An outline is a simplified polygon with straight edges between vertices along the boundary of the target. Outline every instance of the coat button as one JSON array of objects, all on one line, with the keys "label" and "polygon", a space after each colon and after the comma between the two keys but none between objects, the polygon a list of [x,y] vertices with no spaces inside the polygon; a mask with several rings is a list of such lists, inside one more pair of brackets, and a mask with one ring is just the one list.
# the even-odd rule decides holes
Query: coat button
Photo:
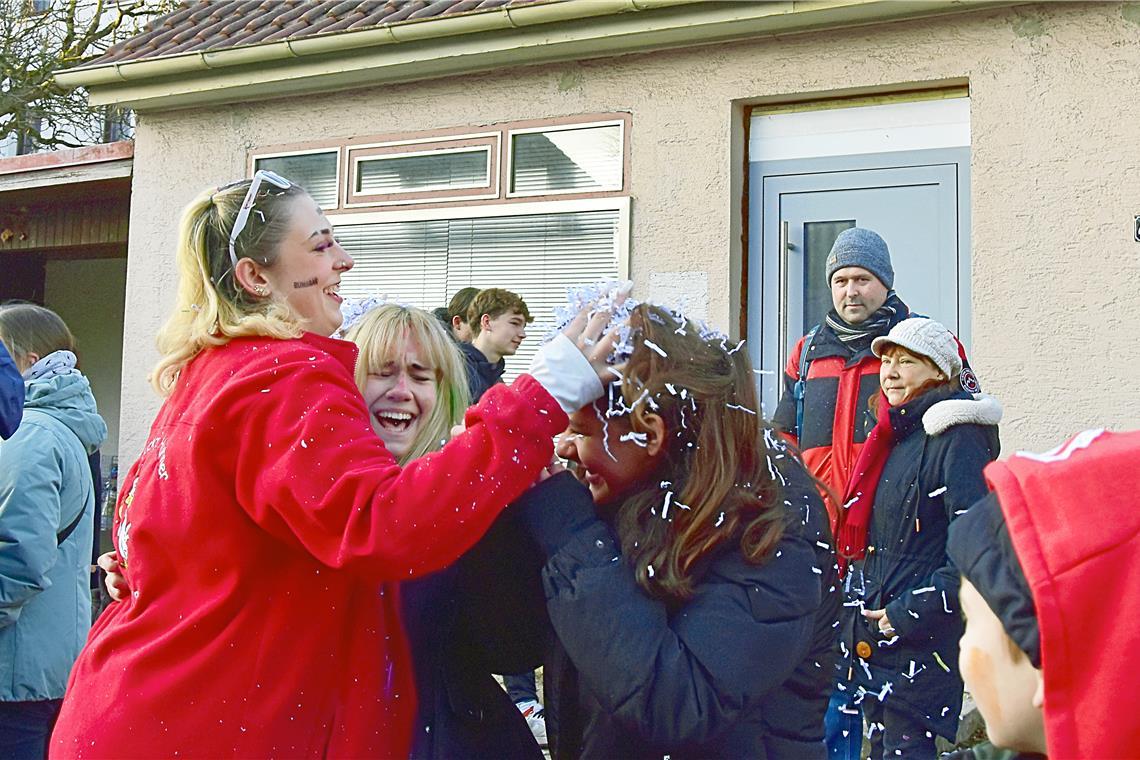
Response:
[{"label": "coat button", "polygon": [[859,641],[856,645],[856,654],[862,659],[866,660],[870,658],[873,650],[870,644],[865,641]]}]

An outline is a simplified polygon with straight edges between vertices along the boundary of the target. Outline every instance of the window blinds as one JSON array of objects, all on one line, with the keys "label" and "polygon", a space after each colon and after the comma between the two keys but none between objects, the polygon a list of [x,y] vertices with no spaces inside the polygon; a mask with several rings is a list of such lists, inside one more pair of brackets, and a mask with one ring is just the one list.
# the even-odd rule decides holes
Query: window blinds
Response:
[{"label": "window blinds", "polygon": [[507,358],[506,382],[526,369],[542,338],[553,326],[553,308],[565,303],[565,286],[617,277],[619,210],[602,210],[461,219],[343,225],[337,227],[337,237],[357,263],[345,279],[340,292],[348,298],[382,294],[429,310],[445,304],[460,287],[500,287],[520,294],[536,321],[527,328],[528,336],[515,356]]},{"label": "window blinds", "polygon": [[356,192],[364,194],[385,194],[460,188],[481,187],[489,185],[490,150],[484,146],[469,150],[441,151],[421,155],[366,158],[357,164]]},{"label": "window blinds", "polygon": [[331,152],[304,154],[256,159],[255,168],[272,171],[306,189],[311,197],[324,209],[336,208],[338,199],[337,188],[337,166],[338,156],[336,150]]},{"label": "window blinds", "polygon": [[511,192],[521,194],[541,194],[551,192],[613,190],[622,188],[622,147],[621,128],[615,125],[516,134],[512,136],[512,163]]}]

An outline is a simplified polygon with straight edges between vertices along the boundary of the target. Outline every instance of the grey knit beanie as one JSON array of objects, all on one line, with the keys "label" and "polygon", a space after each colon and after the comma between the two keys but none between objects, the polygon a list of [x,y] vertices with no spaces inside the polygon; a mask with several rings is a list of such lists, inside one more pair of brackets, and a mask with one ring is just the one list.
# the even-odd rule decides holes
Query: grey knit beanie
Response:
[{"label": "grey knit beanie", "polygon": [[835,271],[847,267],[861,267],[871,272],[889,289],[893,288],[894,273],[887,244],[880,235],[869,229],[855,227],[844,230],[836,239],[826,261],[826,276],[829,287]]},{"label": "grey knit beanie", "polygon": [[958,378],[962,371],[963,364],[958,351],[958,343],[952,332],[939,322],[925,317],[913,317],[901,321],[892,328],[886,336],[879,336],[872,341],[871,348],[874,355],[881,358],[884,351],[891,345],[899,346],[913,353],[930,359],[947,379]]}]

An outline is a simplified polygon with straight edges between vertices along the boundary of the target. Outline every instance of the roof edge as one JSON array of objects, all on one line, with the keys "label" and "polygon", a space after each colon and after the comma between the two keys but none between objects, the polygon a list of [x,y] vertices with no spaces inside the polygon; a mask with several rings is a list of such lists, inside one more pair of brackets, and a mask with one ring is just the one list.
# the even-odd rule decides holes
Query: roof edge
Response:
[{"label": "roof edge", "polygon": [[89,165],[133,158],[134,142],[129,139],[115,142],[47,152],[0,158],[0,175]]},{"label": "roof edge", "polygon": [[56,73],[55,81],[63,87],[87,87],[91,105],[127,105],[143,111],[278,97],[293,94],[413,81],[505,67],[699,45],[747,37],[791,33],[844,26],[861,25],[1021,4],[1027,0],[787,0],[783,2],[745,3],[698,0],[592,0],[588,2],[537,3],[488,11],[241,47],[78,68]]}]

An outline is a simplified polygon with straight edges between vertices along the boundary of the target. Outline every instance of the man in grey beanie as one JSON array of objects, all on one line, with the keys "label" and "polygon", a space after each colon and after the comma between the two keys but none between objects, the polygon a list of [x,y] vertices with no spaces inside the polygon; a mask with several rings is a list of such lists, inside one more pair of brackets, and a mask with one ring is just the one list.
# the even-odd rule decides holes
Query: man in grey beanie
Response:
[{"label": "man in grey beanie", "polygon": [[[879,360],[871,351],[872,340],[887,334],[894,325],[911,316],[908,306],[893,292],[894,274],[887,242],[871,229],[855,227],[843,231],[836,239],[824,265],[834,307],[823,321],[798,341],[784,370],[784,389],[772,422],[797,443],[807,468],[836,495],[845,492],[860,451],[876,421],[868,402],[879,393]],[[826,714],[826,736],[830,757],[859,760],[862,740],[862,716],[859,706],[851,704],[849,695],[836,691]],[[980,389],[959,346],[963,367],[959,378],[964,389],[976,394]],[[835,532],[838,510],[829,493],[824,496]]]}]

